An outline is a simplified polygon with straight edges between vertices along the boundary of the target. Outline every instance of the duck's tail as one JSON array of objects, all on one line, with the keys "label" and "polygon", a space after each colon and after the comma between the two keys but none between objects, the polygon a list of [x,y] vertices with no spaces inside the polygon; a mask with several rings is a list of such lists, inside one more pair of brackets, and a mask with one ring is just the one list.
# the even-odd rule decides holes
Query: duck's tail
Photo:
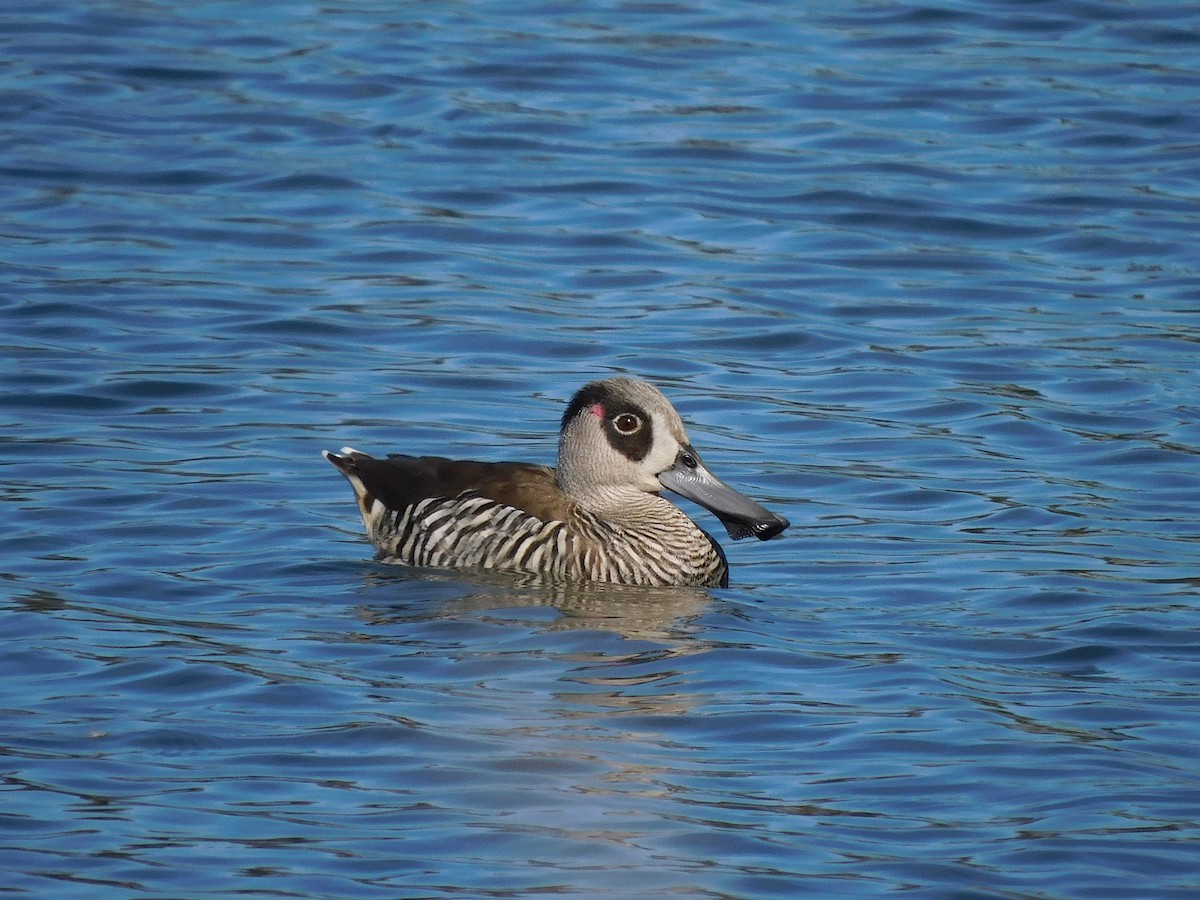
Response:
[{"label": "duck's tail", "polygon": [[386,511],[385,505],[373,495],[364,482],[360,467],[360,461],[374,459],[368,455],[349,447],[343,447],[336,453],[326,450],[322,451],[322,456],[344,475],[352,487],[363,522],[368,534],[373,537]]}]

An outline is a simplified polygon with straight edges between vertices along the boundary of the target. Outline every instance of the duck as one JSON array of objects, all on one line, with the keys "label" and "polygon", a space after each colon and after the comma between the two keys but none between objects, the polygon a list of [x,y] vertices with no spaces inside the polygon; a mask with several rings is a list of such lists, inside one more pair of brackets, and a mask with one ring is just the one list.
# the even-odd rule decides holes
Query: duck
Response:
[{"label": "duck", "polygon": [[693,501],[715,514],[733,541],[752,536],[764,541],[779,536],[791,523],[723,482],[710,471],[690,442],[681,417],[661,390],[647,382],[621,376],[587,383],[573,395],[561,417],[556,467],[520,462],[489,462],[393,454],[379,459],[349,447],[322,454],[351,484],[365,529],[380,562],[418,567],[502,570],[560,580],[648,586],[729,586],[729,565],[720,544],[665,495],[667,490]]}]

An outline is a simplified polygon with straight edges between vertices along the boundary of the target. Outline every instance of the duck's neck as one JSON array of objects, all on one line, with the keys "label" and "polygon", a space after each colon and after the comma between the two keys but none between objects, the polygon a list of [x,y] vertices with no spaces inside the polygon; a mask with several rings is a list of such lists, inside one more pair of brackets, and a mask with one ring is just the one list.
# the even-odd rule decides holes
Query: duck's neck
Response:
[{"label": "duck's neck", "polygon": [[[728,568],[719,545],[680,509],[660,495],[633,490],[592,493],[588,504],[578,503],[572,523],[574,532],[583,547],[580,558],[589,578],[639,584],[685,584],[723,586],[728,582]],[[587,568],[590,563],[599,568],[600,575]]]},{"label": "duck's neck", "polygon": [[682,526],[696,527],[683,511],[662,496],[627,487],[607,487],[595,486],[584,492],[572,495],[580,507],[590,515],[610,525],[624,530],[639,531],[651,531],[667,527],[678,529]]}]

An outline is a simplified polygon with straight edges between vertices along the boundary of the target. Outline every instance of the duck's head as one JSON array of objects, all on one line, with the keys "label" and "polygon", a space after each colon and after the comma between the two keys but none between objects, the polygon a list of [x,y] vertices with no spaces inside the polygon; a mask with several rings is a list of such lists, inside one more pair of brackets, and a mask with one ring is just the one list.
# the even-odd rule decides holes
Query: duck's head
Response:
[{"label": "duck's head", "polygon": [[574,395],[563,415],[556,476],[562,490],[586,508],[601,508],[626,502],[635,491],[655,495],[666,488],[692,500],[716,514],[734,540],[753,535],[765,541],[781,533],[790,523],[722,482],[709,471],[689,441],[682,420],[667,398],[651,384],[622,377],[587,384]]}]

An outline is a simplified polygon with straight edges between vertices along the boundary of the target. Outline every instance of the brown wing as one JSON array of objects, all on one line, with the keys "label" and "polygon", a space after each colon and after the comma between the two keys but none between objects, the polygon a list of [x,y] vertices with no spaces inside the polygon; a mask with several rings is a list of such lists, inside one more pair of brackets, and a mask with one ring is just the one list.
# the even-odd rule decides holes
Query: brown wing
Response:
[{"label": "brown wing", "polygon": [[522,510],[544,521],[565,520],[574,503],[558,488],[552,467],[506,461],[497,463],[453,460],[439,457],[419,457],[394,455],[380,460],[359,452],[344,456],[331,455],[329,460],[345,474],[357,476],[370,494],[392,509],[401,510],[430,497],[454,497],[466,491],[473,491],[485,497]]}]

